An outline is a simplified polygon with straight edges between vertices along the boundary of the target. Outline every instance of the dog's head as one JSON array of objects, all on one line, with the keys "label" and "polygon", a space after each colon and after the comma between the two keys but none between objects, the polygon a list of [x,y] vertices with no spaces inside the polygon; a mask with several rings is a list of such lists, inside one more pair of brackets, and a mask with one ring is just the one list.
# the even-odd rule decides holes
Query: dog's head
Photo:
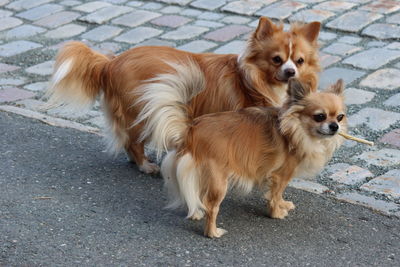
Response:
[{"label": "dog's head", "polygon": [[287,84],[290,77],[295,77],[308,82],[312,89],[316,90],[318,80],[317,75],[319,69],[318,47],[317,40],[320,28],[320,22],[313,22],[306,24],[293,24],[289,32],[284,32],[282,24],[278,25],[274,23],[266,17],[261,17],[257,28],[249,40],[249,44],[245,52],[240,59],[252,70],[257,70],[262,79],[267,81],[271,86],[281,86]]},{"label": "dog's head", "polygon": [[343,81],[339,80],[329,88],[323,92],[311,92],[310,88],[300,83],[297,79],[291,78],[289,80],[287,105],[291,108],[292,106],[296,110],[295,115],[298,119],[299,127],[302,127],[309,136],[319,138],[325,138],[335,136],[341,129],[346,127],[347,120],[345,114],[345,109],[343,93],[344,90]]}]

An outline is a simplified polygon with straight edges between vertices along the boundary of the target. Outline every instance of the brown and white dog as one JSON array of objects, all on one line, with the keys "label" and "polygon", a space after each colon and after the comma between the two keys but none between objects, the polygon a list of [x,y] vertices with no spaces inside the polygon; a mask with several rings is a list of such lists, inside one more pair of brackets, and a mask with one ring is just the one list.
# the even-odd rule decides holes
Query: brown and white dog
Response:
[{"label": "brown and white dog", "polygon": [[[170,91],[169,84],[163,83],[162,75],[170,75],[181,88],[189,88],[185,104],[190,108],[190,116],[195,117],[209,113],[234,110],[251,106],[280,106],[285,97],[288,79],[295,76],[316,91],[318,80],[319,64],[317,39],[320,27],[320,22],[292,25],[290,31],[285,32],[282,25],[276,25],[267,18],[262,17],[256,30],[251,36],[243,54],[239,56],[234,54],[220,55],[209,53],[198,54],[186,52],[167,47],[139,47],[131,49],[115,57],[108,57],[94,51],[79,41],[67,43],[60,51],[57,57],[51,85],[48,91],[49,107],[64,105],[68,107],[81,109],[90,106],[98,95],[102,95],[103,108],[107,118],[110,136],[109,149],[116,151],[125,148],[131,160],[136,162],[140,169],[147,173],[157,172],[159,168],[156,164],[149,162],[144,153],[144,145],[149,134],[142,131],[143,126],[146,122],[141,118],[137,118],[144,104],[151,102],[153,95],[163,94],[165,90]],[[176,75],[176,66],[193,70],[185,76]]]},{"label": "brown and white dog", "polygon": [[250,192],[253,186],[269,187],[269,191],[265,195],[271,217],[282,219],[295,207],[293,202],[283,200],[283,192],[292,177],[310,177],[319,172],[344,140],[338,135],[338,131],[346,131],[345,106],[343,102],[343,82],[340,80],[325,92],[312,92],[308,86],[303,86],[296,78],[289,78],[288,99],[282,107],[250,107],[236,111],[222,112],[203,115],[192,120],[188,114],[188,110],[183,109],[179,102],[174,105],[175,113],[170,111],[163,121],[148,112],[148,126],[157,129],[168,129],[165,139],[175,139],[176,148],[168,153],[162,162],[161,169],[171,201],[169,207],[174,208],[184,205],[188,208],[188,218],[199,219],[206,215],[205,235],[209,237],[221,237],[226,231],[217,227],[216,220],[220,205],[224,198],[230,185],[236,186],[244,192]]}]

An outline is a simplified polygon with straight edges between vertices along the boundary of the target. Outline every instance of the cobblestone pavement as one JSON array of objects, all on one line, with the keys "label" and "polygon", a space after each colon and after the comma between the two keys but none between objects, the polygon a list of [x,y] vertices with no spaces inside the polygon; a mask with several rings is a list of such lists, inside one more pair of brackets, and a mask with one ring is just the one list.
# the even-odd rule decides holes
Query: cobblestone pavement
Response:
[{"label": "cobblestone pavement", "polygon": [[169,0],[147,1],[107,0],[98,1],[0,0],[0,110],[16,113],[41,120],[53,125],[69,127],[97,133],[103,125],[103,117],[97,105],[87,114],[65,114],[59,108],[45,113],[40,110],[44,92],[51,73],[55,54],[62,43],[69,40],[82,40],[103,53],[119,53],[133,46],[146,45],[166,45],[193,52],[240,53],[248,35],[256,26],[260,15],[288,22],[298,20],[307,22],[317,20],[324,24],[320,37],[321,50],[320,54],[323,67],[320,84],[321,88],[342,77],[347,84],[346,99],[351,134],[374,141],[376,145],[372,147],[348,141],[336,154],[325,170],[313,181],[293,180],[292,186],[322,194],[327,194],[342,200],[361,204],[388,214],[400,216],[400,2],[396,0],[348,0],[344,1],[308,0],[287,1],[265,0],[232,1],[228,0]]}]

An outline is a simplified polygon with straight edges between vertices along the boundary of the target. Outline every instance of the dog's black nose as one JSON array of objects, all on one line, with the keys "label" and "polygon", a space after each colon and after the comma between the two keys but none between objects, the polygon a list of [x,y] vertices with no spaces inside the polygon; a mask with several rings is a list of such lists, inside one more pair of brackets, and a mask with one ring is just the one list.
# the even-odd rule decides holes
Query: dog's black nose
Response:
[{"label": "dog's black nose", "polygon": [[289,78],[295,76],[296,72],[295,69],[291,68],[288,68],[284,70],[285,76]]},{"label": "dog's black nose", "polygon": [[336,132],[337,131],[339,127],[337,123],[333,122],[334,123],[329,124],[329,128],[332,132]]}]

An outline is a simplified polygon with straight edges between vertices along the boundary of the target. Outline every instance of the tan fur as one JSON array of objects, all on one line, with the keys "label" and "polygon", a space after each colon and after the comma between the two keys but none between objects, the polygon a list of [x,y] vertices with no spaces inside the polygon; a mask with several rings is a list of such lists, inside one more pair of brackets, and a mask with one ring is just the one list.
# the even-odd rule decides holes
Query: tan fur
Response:
[{"label": "tan fur", "polygon": [[[192,118],[215,112],[228,111],[256,105],[263,106],[279,106],[284,99],[287,83],[275,79],[279,66],[272,63],[272,56],[278,53],[284,60],[288,60],[289,44],[294,43],[293,62],[300,56],[304,57],[305,63],[297,66],[299,71],[298,77],[309,85],[315,91],[317,87],[317,74],[319,70],[317,38],[320,24],[316,22],[303,25],[294,25],[292,31],[284,32],[281,26],[274,25],[268,18],[261,18],[257,29],[250,39],[246,52],[239,57],[233,54],[219,55],[210,53],[196,54],[167,47],[142,47],[134,48],[112,58],[108,58],[93,51],[82,43],[72,42],[62,48],[56,62],[53,83],[49,91],[50,99],[53,104],[61,103],[89,105],[100,91],[103,91],[104,107],[109,123],[109,129],[113,134],[110,143],[114,150],[124,147],[130,157],[134,161],[146,172],[155,172],[159,169],[155,164],[149,163],[144,153],[144,144],[146,140],[141,141],[142,129],[146,122],[145,118],[139,123],[134,123],[146,102],[137,101],[147,84],[164,82],[162,75],[176,73],[175,65],[188,65],[192,61],[204,78],[204,88],[199,88],[200,92],[186,104]],[[190,84],[190,76],[180,84]],[[192,77],[197,77],[199,73],[192,73]],[[72,65],[63,64],[72,60]],[[158,88],[149,86],[147,90]]]},{"label": "tan fur", "polygon": [[[270,190],[265,196],[268,201],[268,206],[271,218],[283,219],[294,206],[292,202],[285,201],[282,196],[285,188],[293,176],[313,176],[320,171],[342,142],[342,138],[336,132],[331,135],[324,135],[317,133],[323,123],[337,123],[343,132],[346,127],[346,119],[338,121],[338,115],[345,113],[342,94],[344,85],[340,81],[329,91],[318,93],[304,87],[296,79],[292,78],[289,83],[289,97],[283,107],[279,108],[252,107],[236,111],[226,112],[204,115],[193,120],[182,133],[186,140],[174,153],[174,159],[182,169],[186,166],[186,173],[182,172],[168,177],[179,181],[186,181],[189,186],[177,188],[180,196],[188,196],[193,200],[185,201],[193,216],[193,210],[199,210],[203,205],[206,218],[205,235],[211,237],[220,237],[225,231],[216,227],[216,219],[220,204],[224,198],[229,184],[236,183],[252,184],[261,186],[268,185]],[[313,119],[316,112],[322,111],[327,114],[327,118],[322,122],[317,122]],[[195,196],[193,189],[190,193],[185,189],[190,187],[190,183],[185,175],[191,173],[192,186],[199,193]],[[169,165],[172,169],[174,165],[170,162]],[[192,176],[197,173],[197,180]],[[182,158],[187,159],[183,163]]]}]

